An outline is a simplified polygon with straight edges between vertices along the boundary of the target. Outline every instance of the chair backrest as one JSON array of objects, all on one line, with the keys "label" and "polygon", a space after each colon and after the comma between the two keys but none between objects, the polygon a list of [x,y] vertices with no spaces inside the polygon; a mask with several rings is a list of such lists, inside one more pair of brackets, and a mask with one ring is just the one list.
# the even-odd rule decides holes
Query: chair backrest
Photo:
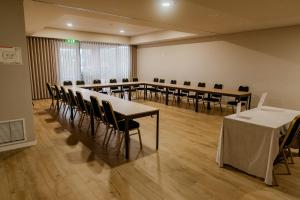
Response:
[{"label": "chair backrest", "polygon": [[95,96],[90,96],[91,104],[93,112],[93,115],[99,118],[103,121],[103,119],[101,107],[98,100]]},{"label": "chair backrest", "polygon": [[77,80],[76,83],[76,85],[85,85],[85,82],[82,80]]},{"label": "chair backrest", "polygon": [[[249,87],[247,86],[239,86],[238,91],[245,92],[249,92]],[[238,100],[243,101],[248,101],[248,97],[242,97]]]},{"label": "chair backrest", "polygon": [[177,81],[176,80],[172,80],[171,79],[170,84],[177,84]]},{"label": "chair backrest", "polygon": [[290,146],[293,140],[298,133],[299,132],[300,124],[300,115],[299,115],[295,117],[290,124],[286,134],[285,135],[284,139],[280,145],[280,149],[282,149],[286,146]]},{"label": "chair backrest", "polygon": [[53,97],[54,99],[54,95],[51,87],[49,83],[46,83],[47,88],[49,93],[52,99]]},{"label": "chair backrest", "polygon": [[68,94],[70,105],[71,106],[77,106],[77,100],[74,94],[73,90],[69,89],[68,90]]},{"label": "chair backrest", "polygon": [[186,86],[190,86],[191,84],[191,82],[189,81],[184,81],[184,85]]},{"label": "chair backrest", "polygon": [[[112,83],[117,83],[117,79],[110,79],[109,82]],[[113,90],[117,90],[119,88],[117,87],[112,87],[109,89]]]},{"label": "chair backrest", "polygon": [[122,82],[129,82],[129,79],[128,78],[124,78],[123,77]]},{"label": "chair backrest", "polygon": [[138,78],[133,78],[133,82],[138,82]]},{"label": "chair backrest", "polygon": [[110,78],[109,83],[117,83],[117,80],[115,79],[111,79]]},{"label": "chair backrest", "polygon": [[[184,81],[184,85],[186,86],[190,86],[191,84],[191,82],[189,81]],[[182,90],[181,93],[189,93],[189,91],[187,90]]]},{"label": "chair backrest", "polygon": [[97,79],[95,80],[93,80],[93,84],[101,84],[101,80]]},{"label": "chair backrest", "polygon": [[159,78],[155,78],[154,77],[153,82],[159,82]]},{"label": "chair backrest", "polygon": [[56,94],[56,98],[62,99],[60,92],[60,90],[56,84],[54,85]]},{"label": "chair backrest", "polygon": [[118,124],[113,110],[112,106],[110,102],[105,100],[102,100],[102,105],[104,113],[107,123],[111,124],[116,130],[119,130]]},{"label": "chair backrest", "polygon": [[[223,89],[223,84],[217,83],[214,84],[214,89]],[[220,98],[223,96],[219,94],[213,94],[211,96],[216,98]]]},{"label": "chair backrest", "polygon": [[216,83],[215,85],[214,83],[214,89],[223,89],[223,84]]},{"label": "chair backrest", "polygon": [[206,87],[206,83],[202,82],[199,82],[198,85],[198,87]]},{"label": "chair backrest", "polygon": [[165,83],[165,79],[159,79],[159,83]]},{"label": "chair backrest", "polygon": [[63,81],[63,84],[64,86],[68,86],[72,85],[72,81],[66,80],[68,81]]},{"label": "chair backrest", "polygon": [[78,109],[83,112],[84,111],[88,112],[87,108],[85,103],[81,92],[77,91],[76,92],[77,101]]},{"label": "chair backrest", "polygon": [[61,88],[62,98],[64,102],[69,102],[69,99],[66,91],[64,87],[61,86]]}]

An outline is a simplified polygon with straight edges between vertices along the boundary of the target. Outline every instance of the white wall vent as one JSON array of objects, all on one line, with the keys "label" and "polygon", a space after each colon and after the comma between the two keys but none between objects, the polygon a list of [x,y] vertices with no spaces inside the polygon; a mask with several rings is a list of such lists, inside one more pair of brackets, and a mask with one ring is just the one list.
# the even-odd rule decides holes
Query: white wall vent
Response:
[{"label": "white wall vent", "polygon": [[0,121],[0,146],[8,145],[18,143],[23,142],[27,140],[26,135],[25,127],[25,123],[24,119],[19,119],[15,120],[5,121]]}]

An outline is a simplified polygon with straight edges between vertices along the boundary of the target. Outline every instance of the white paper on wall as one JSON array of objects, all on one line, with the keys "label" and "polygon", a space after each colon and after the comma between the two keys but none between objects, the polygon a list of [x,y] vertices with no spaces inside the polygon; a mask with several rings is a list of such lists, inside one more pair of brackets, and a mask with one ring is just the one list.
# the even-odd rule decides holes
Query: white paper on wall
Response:
[{"label": "white paper on wall", "polygon": [[0,64],[22,64],[22,58],[21,47],[13,47],[1,46],[0,44]]}]

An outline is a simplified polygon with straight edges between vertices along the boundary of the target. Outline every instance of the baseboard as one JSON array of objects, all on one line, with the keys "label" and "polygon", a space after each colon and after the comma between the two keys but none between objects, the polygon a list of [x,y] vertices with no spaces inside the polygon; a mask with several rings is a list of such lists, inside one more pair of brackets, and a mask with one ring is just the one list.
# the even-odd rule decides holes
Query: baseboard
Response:
[{"label": "baseboard", "polygon": [[37,144],[37,140],[32,140],[34,141],[31,141],[20,143],[13,144],[5,146],[1,146],[0,148],[0,152],[12,150],[26,147],[32,146]]}]

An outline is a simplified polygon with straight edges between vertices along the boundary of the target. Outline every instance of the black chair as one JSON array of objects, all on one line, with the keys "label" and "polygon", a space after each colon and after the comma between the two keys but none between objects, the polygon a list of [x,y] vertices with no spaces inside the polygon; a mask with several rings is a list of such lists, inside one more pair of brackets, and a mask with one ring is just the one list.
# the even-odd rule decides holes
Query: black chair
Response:
[{"label": "black chair", "polygon": [[[167,92],[166,91],[165,87],[159,86],[157,87],[157,91],[159,94],[159,101],[164,99],[164,98],[163,94]],[[159,79],[159,83],[164,84],[165,83],[165,79]]]},{"label": "black chair", "polygon": [[[115,131],[119,134],[121,134],[121,139],[119,145],[119,149],[120,151],[123,140],[125,132],[125,120],[117,120],[117,119],[113,110],[112,106],[109,101],[102,100],[102,105],[105,117],[110,129],[112,129],[111,130],[106,143],[108,143],[110,139],[112,132]],[[128,125],[128,130],[130,131],[137,130],[137,132],[129,135],[131,136],[137,134],[138,134],[139,138],[140,145],[140,149],[143,149],[141,136],[139,128],[140,127],[139,123],[133,120],[129,120]],[[105,144],[106,137],[104,138],[104,142]]]},{"label": "black chair", "polygon": [[[233,113],[234,111],[234,107],[236,107],[239,102],[241,102],[241,106],[242,106],[246,107],[244,108],[247,109],[248,99],[248,97],[236,97],[233,101],[229,101],[227,102],[227,106],[233,107],[232,108]],[[249,92],[249,87],[247,86],[239,86],[238,91],[245,92]]]},{"label": "black chair", "polygon": [[[155,97],[157,97],[157,93],[158,91],[157,86],[150,86],[152,87],[148,87],[148,89],[150,93],[150,97],[152,100],[152,93],[156,94],[155,95]],[[154,83],[158,83],[159,82],[159,78],[154,78],[153,81]]]},{"label": "black chair", "polygon": [[[201,92],[198,92],[198,101],[201,102],[202,102],[202,107],[204,107],[204,99],[205,93]],[[203,88],[207,87],[206,86],[206,83],[202,82],[198,82],[198,87]],[[195,93],[191,95],[188,96],[193,99],[194,104],[196,103],[195,101],[196,97],[196,93]]]},{"label": "black chair", "polygon": [[[176,89],[170,88],[169,87],[168,92],[169,96],[172,96],[172,103],[173,105],[175,101],[176,103],[176,98],[175,93],[176,95]],[[171,79],[170,84],[175,85],[177,84],[177,81],[176,80],[172,80]],[[166,94],[166,90],[162,90],[164,91],[161,91],[161,95],[163,96],[163,99],[165,94]]]},{"label": "black chair", "polygon": [[[114,94],[119,94],[120,97],[120,95],[123,91],[118,87],[112,86],[114,87],[110,87],[110,90],[111,94],[116,95]],[[110,78],[109,83],[117,83],[117,80],[115,79],[111,79]]]},{"label": "black chair", "polygon": [[69,100],[68,93],[67,93],[65,88],[63,86],[59,87],[61,88],[61,95],[64,108],[63,111],[63,115],[65,112],[66,114],[69,106],[69,102],[71,102]]},{"label": "black chair", "polygon": [[53,106],[55,109],[54,101],[56,98],[52,88],[49,83],[46,83],[47,89],[51,98],[52,102],[51,100],[50,110]]},{"label": "black chair", "polygon": [[[136,99],[138,99],[140,95],[140,91],[144,91],[144,87],[141,87],[140,85],[136,85],[132,87],[135,88],[132,90],[136,92]],[[133,78],[133,80],[132,78],[133,82],[138,82],[139,81],[138,78]]]},{"label": "black chair", "polygon": [[[123,86],[122,89],[122,94],[123,98],[125,95],[124,94],[129,92],[130,87],[129,89],[129,87],[131,86]],[[129,79],[127,78],[123,78],[122,81],[122,83],[128,83],[129,81]]]},{"label": "black chair", "polygon": [[[189,104],[190,105],[189,97],[190,93],[190,91],[188,90],[181,90],[176,94],[174,95],[178,96],[176,97],[180,99],[180,101],[185,98],[186,98],[187,101],[186,106],[186,108]],[[182,85],[186,86],[190,86],[191,84],[191,82],[189,81],[184,81],[184,84]]]},{"label": "black chair", "polygon": [[[92,90],[102,93],[104,93],[101,87],[94,87],[94,89]],[[93,84],[101,84],[101,80],[97,79],[95,79],[94,81],[93,79]]]},{"label": "black chair", "polygon": [[[89,116],[90,112],[90,105],[84,101],[83,97],[81,92],[77,91],[76,90],[76,95],[78,110],[80,114],[80,118],[79,122],[78,127],[82,127],[82,124],[86,116]],[[90,128],[90,123],[89,126]]]},{"label": "black chair", "polygon": [[55,98],[57,102],[55,106],[55,107],[58,106],[57,110],[60,110],[61,106],[61,104],[59,104],[63,101],[62,100],[61,92],[59,88],[56,84],[54,85],[55,91]]},{"label": "black chair", "polygon": [[[97,130],[101,122],[103,122],[106,126],[107,124],[105,120],[104,114],[102,109],[97,98],[94,96],[90,96],[91,104],[92,111],[94,118],[98,122],[96,127],[95,132],[97,132]],[[106,133],[106,135],[108,131],[108,127]]]},{"label": "black chair", "polygon": [[[218,104],[219,104],[221,113],[222,111],[222,105],[221,103],[222,99],[222,95],[218,94],[209,94],[207,95],[209,96],[204,98],[204,102],[209,103],[213,103],[215,109],[215,105]],[[214,89],[223,89],[223,84],[217,83],[215,84],[214,85]]]},{"label": "black chair", "polygon": [[68,109],[69,108],[71,110],[75,111],[74,117],[75,119],[78,109],[78,105],[76,96],[75,96],[73,91],[72,89],[68,89],[69,105]]},{"label": "black chair", "polygon": [[[293,164],[294,162],[292,154],[290,149],[291,147],[292,142],[296,137],[299,133],[300,127],[300,115],[297,115],[290,124],[288,129],[286,133],[282,135],[279,139],[279,152],[276,159],[275,158],[274,165],[275,165],[283,161],[286,167],[288,175],[289,174],[291,174],[289,167],[288,157],[292,158],[291,159],[291,163]],[[277,182],[275,178],[275,174],[274,169],[273,167],[273,174],[276,185],[277,183]]]},{"label": "black chair", "polygon": [[72,85],[72,81],[63,81],[63,85],[66,86],[71,86]]},{"label": "black chair", "polygon": [[85,82],[82,80],[77,80],[76,83],[76,85],[85,85]]}]

